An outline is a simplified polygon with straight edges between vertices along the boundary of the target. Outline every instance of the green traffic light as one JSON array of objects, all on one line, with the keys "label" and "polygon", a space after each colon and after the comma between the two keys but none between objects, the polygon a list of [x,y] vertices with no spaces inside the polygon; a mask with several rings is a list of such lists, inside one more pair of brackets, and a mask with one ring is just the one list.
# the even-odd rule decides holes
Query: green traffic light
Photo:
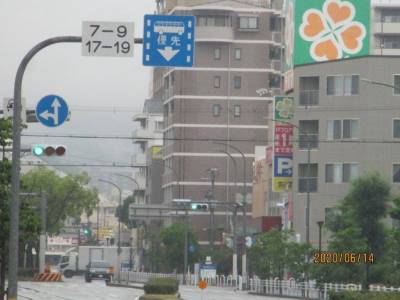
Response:
[{"label": "green traffic light", "polygon": [[40,156],[43,155],[44,151],[44,150],[43,146],[39,145],[35,145],[32,149],[32,153],[36,156]]},{"label": "green traffic light", "polygon": [[197,208],[197,204],[195,203],[194,202],[191,206],[192,210],[196,210]]}]

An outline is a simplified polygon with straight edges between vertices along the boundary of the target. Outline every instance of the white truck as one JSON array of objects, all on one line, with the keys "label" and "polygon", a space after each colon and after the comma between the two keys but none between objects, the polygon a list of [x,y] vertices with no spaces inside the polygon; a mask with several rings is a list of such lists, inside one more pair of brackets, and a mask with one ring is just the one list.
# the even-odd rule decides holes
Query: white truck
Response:
[{"label": "white truck", "polygon": [[[118,247],[114,246],[77,246],[79,247],[72,248],[66,251],[64,255],[62,256],[58,265],[58,269],[66,278],[70,278],[75,275],[82,274],[85,272],[86,268],[90,261],[105,261],[111,264],[115,270],[118,270]],[[135,258],[132,247],[121,247],[120,262],[119,268],[124,269],[128,262],[129,267],[133,270],[134,266]],[[129,264],[132,260],[132,265]]]}]

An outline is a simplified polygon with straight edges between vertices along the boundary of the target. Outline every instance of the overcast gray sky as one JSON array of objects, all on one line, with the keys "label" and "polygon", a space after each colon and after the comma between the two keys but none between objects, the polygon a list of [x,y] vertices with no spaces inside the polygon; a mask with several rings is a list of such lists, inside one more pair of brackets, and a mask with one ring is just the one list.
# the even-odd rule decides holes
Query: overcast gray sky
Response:
[{"label": "overcast gray sky", "polygon": [[[28,67],[23,84],[23,95],[27,100],[27,106],[33,108],[42,97],[49,94],[57,94],[63,97],[72,108],[72,120],[56,129],[50,129],[38,124],[30,124],[27,133],[61,134],[97,134],[130,135],[135,126],[131,119],[135,111],[141,111],[144,99],[148,96],[148,86],[151,69],[142,66],[142,45],[135,46],[135,58],[107,58],[81,57],[81,44],[63,44],[50,46],[37,55]],[[74,35],[81,36],[81,21],[116,21],[135,22],[135,37],[143,37],[143,15],[154,12],[155,5],[153,0],[0,0],[0,100],[12,96],[15,73],[22,58],[35,44],[47,38],[63,35]],[[38,138],[24,138],[22,143],[53,143],[58,142],[67,145],[67,155],[61,162],[78,162],[80,157],[87,157],[106,161],[129,162],[129,156],[133,151],[133,144],[129,141],[124,142],[95,140],[65,140]],[[124,113],[111,111],[99,112],[105,106],[128,107],[129,111]],[[90,107],[95,111],[89,112]],[[93,160],[88,162],[97,163]]]}]

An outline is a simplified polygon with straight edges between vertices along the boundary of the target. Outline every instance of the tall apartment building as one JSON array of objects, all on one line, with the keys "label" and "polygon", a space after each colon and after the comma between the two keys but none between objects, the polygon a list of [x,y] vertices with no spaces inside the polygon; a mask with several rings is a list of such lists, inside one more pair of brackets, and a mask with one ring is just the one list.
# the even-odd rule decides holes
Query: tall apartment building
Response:
[{"label": "tall apartment building", "polygon": [[[306,213],[307,191],[310,191],[310,243],[318,245],[318,221],[325,221],[330,212],[345,196],[351,179],[371,170],[379,171],[392,185],[394,194],[399,192],[400,148],[397,143],[399,136],[400,121],[399,90],[388,87],[367,84],[362,78],[400,86],[399,66],[400,40],[400,2],[387,0],[372,1],[370,32],[370,56],[326,62],[315,63],[295,66],[293,79],[294,87],[287,95],[294,96],[295,108],[293,123],[300,128],[294,128],[296,142],[293,151],[293,172],[292,213],[293,229],[299,234],[302,241],[306,239]],[[276,214],[283,215],[289,213],[284,209],[278,209],[276,201],[270,201],[277,207]],[[285,195],[269,192],[271,197],[282,201]],[[326,246],[328,235],[324,230],[322,246]],[[308,148],[310,148],[310,166],[308,162]]]},{"label": "tall apartment building", "polygon": [[[189,198],[195,201],[203,201],[210,192],[209,170],[217,168],[213,198],[218,201],[231,202],[242,199],[240,195],[244,184],[242,159],[240,154],[228,147],[213,142],[218,140],[238,148],[245,156],[247,198],[251,201],[252,177],[252,167],[254,159],[255,147],[267,144],[267,133],[266,118],[273,95],[280,93],[281,35],[281,1],[230,0],[224,1],[191,0],[157,1],[159,13],[179,15],[194,15],[196,19],[196,34],[195,65],[191,68],[154,69],[153,94],[161,93],[164,105],[164,150],[163,157],[165,165],[163,179],[164,198],[167,203],[175,198]],[[209,226],[209,212],[194,212],[191,220],[197,229],[201,243],[207,243]],[[230,232],[231,221],[226,208],[215,212],[215,235],[216,245],[221,240],[222,232]],[[219,150],[228,151],[234,158],[237,166],[236,174],[234,165],[228,156]],[[261,89],[266,92],[260,96],[256,91]],[[252,215],[248,212],[247,217],[250,225]]]}]

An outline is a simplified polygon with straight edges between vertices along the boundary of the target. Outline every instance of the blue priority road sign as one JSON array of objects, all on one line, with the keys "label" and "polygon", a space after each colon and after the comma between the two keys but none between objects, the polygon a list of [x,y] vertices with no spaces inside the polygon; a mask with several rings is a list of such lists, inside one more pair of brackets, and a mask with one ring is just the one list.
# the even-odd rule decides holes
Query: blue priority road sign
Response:
[{"label": "blue priority road sign", "polygon": [[192,67],[193,65],[194,50],[195,44],[195,16],[189,16],[155,15],[145,15],[144,22],[143,55],[143,65],[148,66],[171,67]]},{"label": "blue priority road sign", "polygon": [[36,107],[36,116],[38,121],[44,125],[50,127],[55,127],[59,126],[65,122],[68,117],[69,111],[68,106],[66,102],[62,97],[55,95],[47,95],[41,99],[38,103]]}]

